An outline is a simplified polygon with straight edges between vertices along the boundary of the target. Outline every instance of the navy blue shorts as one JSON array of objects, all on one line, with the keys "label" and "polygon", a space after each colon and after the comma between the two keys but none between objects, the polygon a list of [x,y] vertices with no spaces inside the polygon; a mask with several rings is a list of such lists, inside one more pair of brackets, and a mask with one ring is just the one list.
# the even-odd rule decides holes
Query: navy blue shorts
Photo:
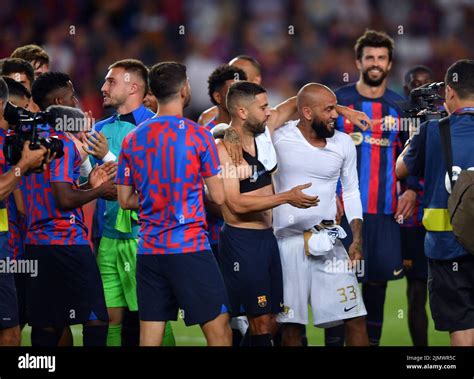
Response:
[{"label": "navy blue shorts", "polygon": [[256,229],[238,228],[225,224],[221,230],[219,244],[219,261],[229,297],[233,316],[244,315],[257,316],[265,314],[279,314],[283,309],[283,286],[282,271],[278,244],[271,228],[262,230]]},{"label": "navy blue shorts", "polygon": [[32,326],[50,326],[59,328],[75,324],[83,324],[90,320],[99,320],[108,322],[108,317],[101,277],[94,255],[89,245],[25,245],[25,252],[24,259],[38,260],[38,273],[36,277],[26,275],[26,313],[28,323]]},{"label": "navy blue shorts", "polygon": [[[364,275],[358,278],[360,282],[382,282],[400,279],[404,277],[401,247],[400,226],[396,221],[392,215],[378,214],[363,214],[363,245],[364,267]],[[352,232],[345,215],[341,221],[341,225],[347,233],[347,237],[341,241],[348,252],[352,240]]]},{"label": "navy blue shorts", "polygon": [[177,254],[137,255],[137,291],[139,315],[141,321],[160,321],[177,320],[178,310],[181,309],[180,315],[187,326],[198,324],[202,325],[213,320],[221,314],[229,312],[229,303],[223,280],[214,255],[210,250],[197,252]]},{"label": "navy blue shorts", "polygon": [[13,274],[11,273],[0,273],[0,330],[14,327],[19,325],[18,312],[17,298]]},{"label": "navy blue shorts", "polygon": [[26,309],[26,276],[29,274],[23,273],[14,273],[14,280],[16,289],[18,306],[19,324],[22,325],[26,324],[27,320]]},{"label": "navy blue shorts", "polygon": [[405,270],[405,274],[408,279],[427,280],[428,276],[428,261],[424,253],[424,241],[426,232],[423,226],[416,226],[412,227],[401,227],[401,246],[403,259],[408,259],[413,261],[413,267]]},{"label": "navy blue shorts", "polygon": [[429,299],[430,307],[436,330],[452,332],[474,328],[474,256],[468,255],[452,260],[437,260],[429,259],[429,276],[428,281]]}]

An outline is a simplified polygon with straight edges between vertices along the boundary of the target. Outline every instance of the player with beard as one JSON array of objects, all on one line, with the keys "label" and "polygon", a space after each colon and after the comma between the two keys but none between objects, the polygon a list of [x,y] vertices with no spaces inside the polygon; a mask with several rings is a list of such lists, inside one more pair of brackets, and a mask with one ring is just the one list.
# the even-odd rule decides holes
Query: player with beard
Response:
[{"label": "player with beard", "polygon": [[[362,209],[358,184],[355,148],[349,136],[336,130],[334,125],[338,115],[336,111],[337,104],[335,94],[328,88],[318,83],[309,83],[299,91],[297,99],[299,120],[289,122],[274,132],[273,141],[279,165],[279,169],[274,178],[276,193],[286,191],[299,182],[308,181],[313,185],[305,193],[320,197],[320,206],[307,209],[295,209],[287,205],[282,205],[274,209],[273,225],[278,242],[283,269],[285,310],[276,319],[283,324],[283,336],[282,341],[284,346],[301,346],[301,330],[308,322],[308,302],[312,307],[314,325],[323,327],[344,322],[349,346],[368,346],[368,340],[364,316],[366,312],[360,293],[356,276],[352,270],[336,268],[336,264],[348,264],[349,256],[355,270],[355,265],[362,257]],[[335,233],[342,239],[338,228],[334,226],[336,213],[336,189],[339,178],[342,182],[347,213],[354,238],[347,254],[339,238],[325,246],[315,244],[324,238],[324,233]],[[310,231],[316,224],[318,229],[324,223],[327,230]]]},{"label": "player with beard", "polygon": [[[400,127],[401,110],[398,104],[404,98],[387,88],[387,76],[392,66],[392,57],[394,46],[393,40],[383,32],[368,30],[357,40],[355,47],[356,65],[360,73],[359,81],[336,90],[338,103],[365,112],[373,121],[372,128],[360,128],[342,116],[337,120],[336,128],[351,135],[356,145],[357,153],[357,165],[363,211],[364,226],[363,233],[364,271],[362,291],[367,311],[367,325],[370,345],[378,346],[381,337],[387,281],[403,278],[403,268],[400,244],[400,226],[398,221],[408,218],[412,214],[416,195],[415,191],[406,191],[397,199],[397,179],[395,175],[395,166],[396,158],[408,136],[408,130],[404,131]],[[340,345],[344,344],[343,329],[327,329],[326,334],[326,345]],[[350,234],[344,241],[346,248],[351,244]],[[347,220],[343,219],[342,223],[348,231]]]},{"label": "player with beard", "polygon": [[[232,316],[247,315],[250,329],[249,346],[272,346],[272,336],[276,331],[276,316],[282,309],[283,289],[281,265],[278,247],[272,228],[272,209],[282,204],[289,204],[296,207],[305,208],[316,206],[319,200],[316,196],[305,195],[301,190],[308,188],[310,184],[299,185],[283,193],[274,194],[271,175],[276,169],[276,159],[271,163],[272,147],[269,133],[284,122],[294,111],[294,106],[287,103],[276,109],[270,110],[265,89],[259,85],[244,80],[230,85],[227,97],[227,107],[231,116],[230,126],[242,141],[244,162],[236,167],[221,139],[217,146],[223,171],[225,201],[222,210],[225,222],[220,235],[219,246],[219,261],[226,285],[232,310]],[[263,151],[257,149],[257,139],[263,137],[263,144],[267,144]]]},{"label": "player with beard", "polygon": [[191,94],[185,66],[175,62],[162,62],[151,67],[149,78],[150,87],[159,104],[159,113],[153,118],[139,125],[124,140],[120,154],[117,182],[120,205],[126,209],[139,209],[140,227],[137,255],[137,287],[140,321],[140,346],[158,346],[162,344],[166,321],[177,319],[178,307],[186,325],[200,324],[209,346],[231,346],[231,336],[228,313],[229,305],[223,280],[207,237],[204,204],[204,183],[212,200],[219,205],[224,202],[224,193],[219,175],[219,161],[215,144],[210,132],[183,116],[183,110],[189,103]]},{"label": "player with beard", "polygon": [[[102,278],[107,307],[110,321],[107,342],[107,346],[138,345],[139,335],[138,308],[136,290],[136,255],[138,240],[138,218],[136,212],[129,210],[125,211],[120,208],[118,201],[110,201],[98,200],[96,207],[96,212],[94,216],[95,237],[101,236],[97,259]],[[116,62],[109,67],[102,89],[104,100],[103,107],[117,110],[114,115],[96,124],[94,133],[88,135],[86,141],[88,153],[99,157],[103,161],[117,161],[123,141],[129,132],[146,120],[153,117],[154,113],[143,105],[144,96],[148,91],[148,70],[142,62],[134,59],[127,59]],[[168,323],[164,341],[164,345],[175,345],[170,323]],[[108,140],[109,152],[104,148]],[[122,333],[122,322],[124,326],[124,333]]]}]

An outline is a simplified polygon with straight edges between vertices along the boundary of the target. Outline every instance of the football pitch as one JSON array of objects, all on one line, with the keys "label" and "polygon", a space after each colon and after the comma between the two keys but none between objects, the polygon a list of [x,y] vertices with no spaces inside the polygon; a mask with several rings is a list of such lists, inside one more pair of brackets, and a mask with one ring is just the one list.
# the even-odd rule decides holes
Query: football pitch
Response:
[{"label": "football pitch", "polygon": [[[406,278],[401,280],[389,282],[387,292],[387,296],[385,304],[384,321],[383,329],[382,333],[381,346],[412,346],[411,340],[408,329],[407,314]],[[199,326],[186,327],[181,319],[172,323],[173,328],[176,340],[178,346],[205,346],[206,342]],[[438,332],[434,330],[434,326],[429,311],[429,306],[427,305],[429,324],[428,340],[430,346],[449,346],[449,334],[446,332]],[[312,346],[324,346],[324,333],[322,329],[309,326],[307,329],[308,343]],[[82,326],[78,325],[72,327],[75,346],[82,346]],[[30,346],[30,327],[25,327],[22,334],[22,346]]]}]

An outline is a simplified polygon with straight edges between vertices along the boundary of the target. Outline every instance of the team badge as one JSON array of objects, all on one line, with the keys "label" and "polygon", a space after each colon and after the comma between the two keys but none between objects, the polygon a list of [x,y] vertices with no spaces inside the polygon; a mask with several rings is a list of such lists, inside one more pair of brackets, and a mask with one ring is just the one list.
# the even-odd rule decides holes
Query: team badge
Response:
[{"label": "team badge", "polygon": [[356,146],[361,144],[363,140],[363,136],[362,133],[358,132],[352,132],[354,133],[350,133],[350,135],[353,141]]},{"label": "team badge", "polygon": [[258,305],[261,307],[265,307],[267,305],[267,301],[266,296],[258,296],[257,301],[258,299]]}]

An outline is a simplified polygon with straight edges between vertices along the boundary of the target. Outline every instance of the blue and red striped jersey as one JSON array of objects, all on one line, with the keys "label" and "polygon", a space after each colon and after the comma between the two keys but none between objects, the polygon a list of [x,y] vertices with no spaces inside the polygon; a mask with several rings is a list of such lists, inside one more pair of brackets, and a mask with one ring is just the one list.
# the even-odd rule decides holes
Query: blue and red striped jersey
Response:
[{"label": "blue and red striped jersey", "polygon": [[[415,206],[413,214],[410,218],[403,220],[403,223],[400,224],[401,227],[408,227],[423,226],[422,220],[423,218],[423,214],[424,206],[423,208],[424,185],[424,179],[418,179],[416,187],[417,187],[416,194],[417,192]],[[401,183],[401,194],[407,189],[407,185],[405,183]]]},{"label": "blue and red striped jersey", "polygon": [[[208,227],[208,234],[209,242],[212,246],[218,244],[219,240],[219,235],[224,222],[223,218],[215,216],[209,212],[206,212],[206,215]],[[217,125],[216,117],[214,117],[203,126],[210,131]]]},{"label": "blue and red striped jersey", "polygon": [[395,173],[395,167],[396,159],[408,137],[408,131],[400,130],[402,112],[398,104],[403,98],[388,88],[382,97],[375,99],[366,98],[358,93],[355,83],[336,90],[337,103],[366,113],[373,122],[373,126],[365,131],[354,125],[347,119],[341,116],[337,119],[336,128],[351,135],[356,145],[357,153],[357,165],[363,212],[371,214],[392,214],[396,212],[397,202],[397,179]]},{"label": "blue and red striped jersey", "polygon": [[89,244],[82,208],[80,207],[70,210],[60,209],[57,205],[52,192],[52,182],[64,182],[72,184],[73,188],[77,189],[80,173],[81,157],[73,141],[62,132],[52,131],[49,135],[60,139],[64,145],[64,156],[51,162],[43,173],[35,173],[24,177],[24,183],[22,189],[26,198],[26,206],[28,217],[28,230],[24,244],[37,245],[85,245]]},{"label": "blue and red striped jersey", "polygon": [[[8,255],[8,223],[7,206],[6,201],[0,201],[0,249],[0,259],[5,259]],[[0,129],[0,175],[5,173],[8,171],[8,167],[6,161],[3,151],[3,147],[5,143],[5,139],[6,133],[4,129]]]},{"label": "blue and red striped jersey", "polygon": [[140,228],[137,254],[168,254],[191,253],[210,249],[208,238],[203,196],[203,178],[219,174],[219,162],[216,145],[209,131],[188,119],[174,116],[161,116],[146,121],[130,132],[124,140],[120,155],[116,183],[125,186],[132,186],[138,191],[139,201],[139,216]]}]

